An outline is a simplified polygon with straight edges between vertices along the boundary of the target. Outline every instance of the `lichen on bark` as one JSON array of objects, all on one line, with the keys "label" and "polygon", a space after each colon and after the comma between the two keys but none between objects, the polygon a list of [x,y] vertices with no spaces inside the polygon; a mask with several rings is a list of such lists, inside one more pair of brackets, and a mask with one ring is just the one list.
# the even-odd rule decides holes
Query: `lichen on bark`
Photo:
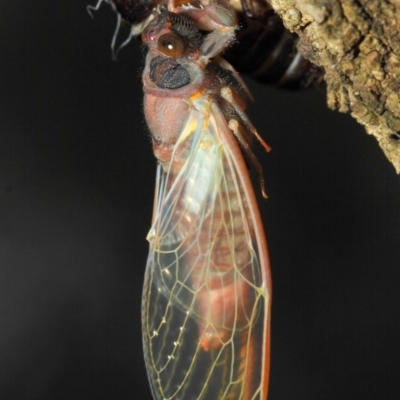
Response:
[{"label": "lichen on bark", "polygon": [[270,4],[281,17],[286,27],[300,36],[299,49],[304,56],[325,69],[325,78],[327,85],[327,101],[330,108],[349,113],[361,124],[365,126],[367,132],[376,138],[380,146],[399,174],[400,172],[400,22],[400,0],[269,0]]}]

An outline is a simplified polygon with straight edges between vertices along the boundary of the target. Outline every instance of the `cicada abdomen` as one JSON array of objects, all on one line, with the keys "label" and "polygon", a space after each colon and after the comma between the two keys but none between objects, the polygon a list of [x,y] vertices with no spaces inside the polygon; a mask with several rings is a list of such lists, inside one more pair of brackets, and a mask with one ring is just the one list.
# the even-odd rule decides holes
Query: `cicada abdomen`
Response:
[{"label": "cicada abdomen", "polygon": [[225,1],[217,0],[204,7],[169,7],[174,13],[162,10],[149,25],[142,37],[149,50],[143,75],[145,116],[152,136],[154,152],[158,162],[155,205],[152,226],[148,236],[150,248],[145,277],[142,307],[142,322],[145,360],[153,395],[156,400],[266,400],[268,387],[271,284],[268,255],[263,227],[242,149],[252,156],[248,142],[251,134],[256,132],[245,115],[227,81],[214,65],[212,58],[225,66],[218,56],[234,38],[236,15]]}]

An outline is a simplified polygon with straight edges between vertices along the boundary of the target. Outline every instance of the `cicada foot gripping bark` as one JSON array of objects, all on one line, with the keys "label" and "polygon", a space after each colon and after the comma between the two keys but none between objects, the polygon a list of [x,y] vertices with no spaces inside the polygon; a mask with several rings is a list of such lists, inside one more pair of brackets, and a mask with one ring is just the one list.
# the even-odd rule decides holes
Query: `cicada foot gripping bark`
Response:
[{"label": "cicada foot gripping bark", "polygon": [[246,163],[241,152],[255,160],[249,146],[251,138],[256,132],[246,116],[240,98],[221,69],[226,65],[220,61],[219,55],[235,38],[236,16],[232,8],[223,0],[209,1],[203,4],[191,1],[168,4],[168,9],[158,11],[141,37],[149,49],[143,75],[145,116],[152,136],[154,153],[158,161],[155,199],[152,226],[148,235],[150,249],[146,268],[142,307],[142,322],[145,359],[152,392],[155,400],[266,400],[268,387],[271,290],[270,268],[264,231]]}]

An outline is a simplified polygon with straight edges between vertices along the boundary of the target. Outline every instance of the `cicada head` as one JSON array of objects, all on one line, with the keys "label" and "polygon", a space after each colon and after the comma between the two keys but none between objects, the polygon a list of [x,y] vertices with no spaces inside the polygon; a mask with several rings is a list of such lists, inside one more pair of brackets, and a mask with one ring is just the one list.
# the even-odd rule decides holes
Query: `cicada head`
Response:
[{"label": "cicada head", "polygon": [[204,67],[201,62],[203,37],[202,34],[193,22],[185,17],[163,10],[155,18],[149,25],[142,35],[142,40],[149,48],[144,75],[145,87],[153,86],[159,89],[170,90],[175,90],[189,85],[192,87],[203,80],[203,73]]}]

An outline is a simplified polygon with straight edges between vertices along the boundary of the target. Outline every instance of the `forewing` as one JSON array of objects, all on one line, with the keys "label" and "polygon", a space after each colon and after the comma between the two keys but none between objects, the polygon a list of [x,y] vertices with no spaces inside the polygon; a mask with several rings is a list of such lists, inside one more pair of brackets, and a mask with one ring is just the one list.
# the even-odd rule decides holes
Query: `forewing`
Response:
[{"label": "forewing", "polygon": [[153,224],[148,237],[150,244],[143,297],[143,330],[145,357],[154,399],[262,400],[266,397],[265,378],[268,367],[267,355],[269,322],[267,315],[269,308],[269,294],[265,280],[269,278],[265,264],[260,269],[260,261],[268,263],[263,235],[255,231],[261,229],[258,212],[247,171],[234,138],[217,106],[203,97],[195,103],[173,152],[169,169],[166,173],[159,166],[158,193]]}]

